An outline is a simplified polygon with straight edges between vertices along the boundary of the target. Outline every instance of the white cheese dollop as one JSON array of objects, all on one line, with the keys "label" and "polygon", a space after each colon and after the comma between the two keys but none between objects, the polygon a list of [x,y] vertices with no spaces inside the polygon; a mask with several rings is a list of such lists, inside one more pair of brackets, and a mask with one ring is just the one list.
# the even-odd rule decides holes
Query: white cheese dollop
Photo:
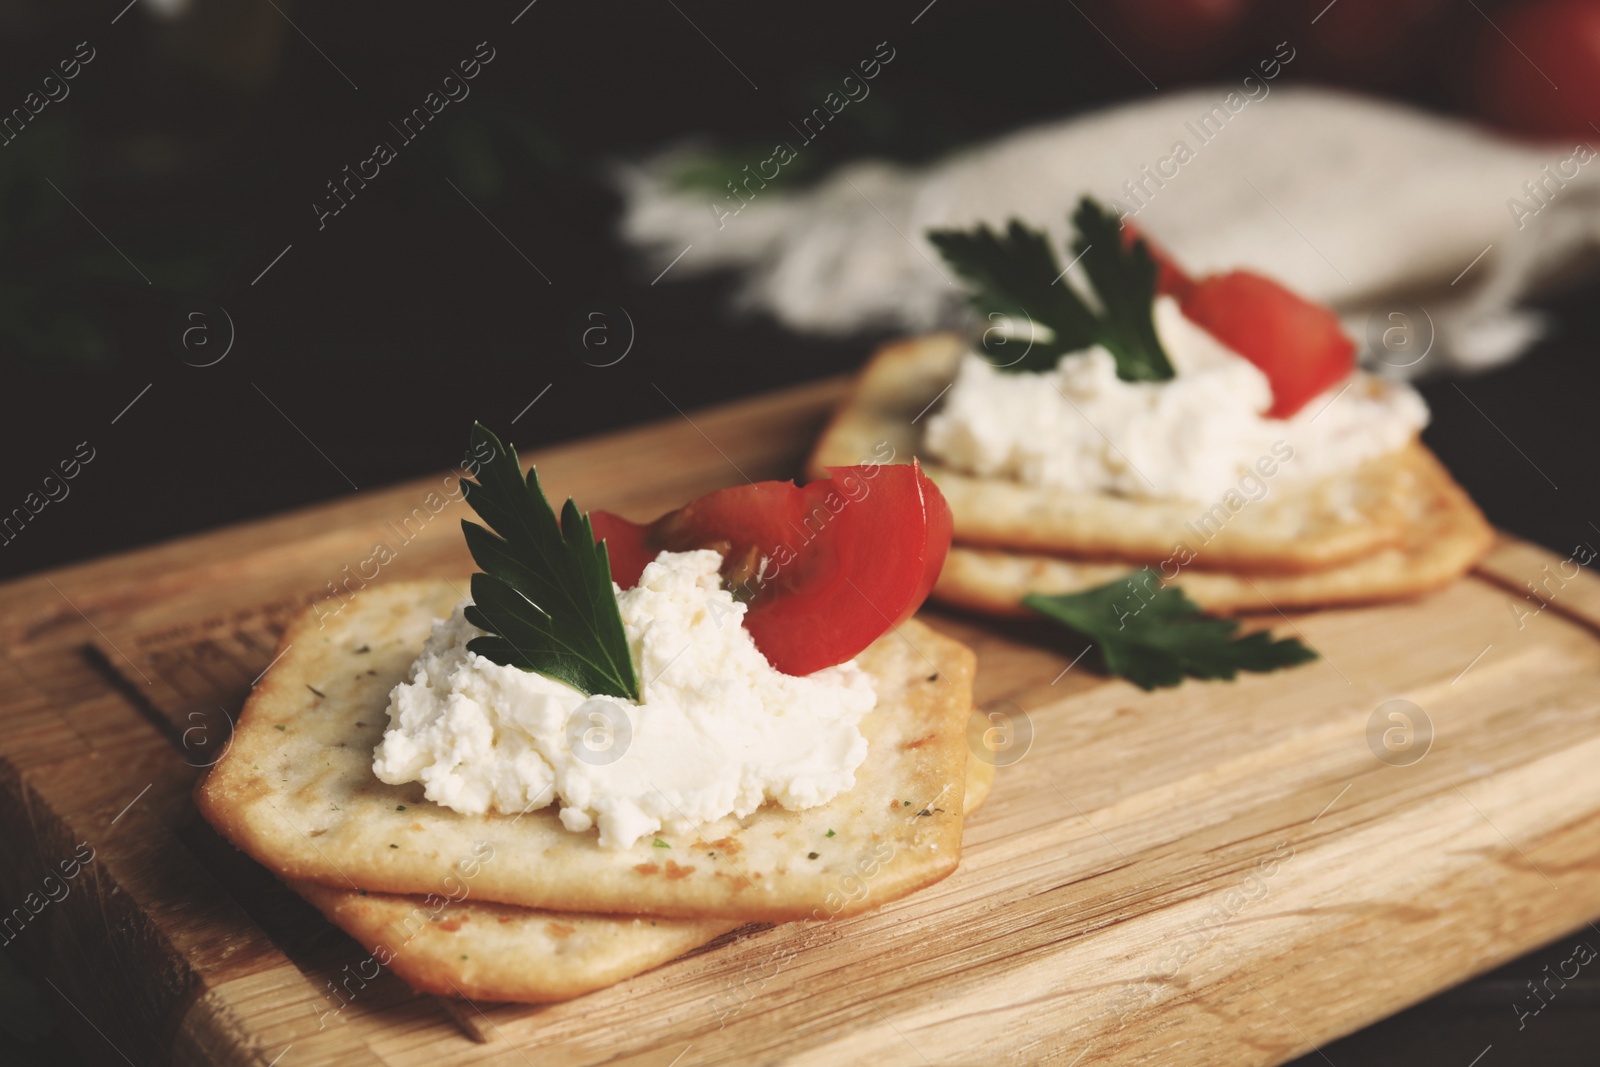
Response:
[{"label": "white cheese dollop", "polygon": [[464,813],[521,813],[560,800],[560,820],[568,830],[583,832],[598,824],[601,846],[624,849],[657,830],[683,834],[724,816],[744,817],[770,799],[793,811],[821,804],[851,788],[868,748],[858,724],[877,702],[871,677],[852,661],[799,678],[772,669],[741,622],[746,609],[720,582],[718,551],[661,552],[634,588],[617,592],[618,606],[640,685],[641,702],[591,697],[560,681],[482,658],[465,645],[483,632],[465,620],[462,605],[434,627],[406,681],[391,691],[388,727],[374,754],[374,774],[388,784],[421,781],[428,800]]},{"label": "white cheese dollop", "polygon": [[967,353],[940,410],[929,418],[925,444],[929,454],[961,472],[1078,492],[1106,492],[1136,498],[1176,498],[1207,503],[1234,489],[1263,456],[1285,460],[1284,442],[1292,452],[1278,477],[1299,482],[1314,480],[1402,448],[1428,423],[1427,405],[1411,386],[1357,371],[1287,419],[1266,418],[1273,399],[1268,379],[1259,369],[1186,318],[1170,298],[1161,297],[1154,308],[1157,331],[1174,366],[1175,378],[1160,382],[1126,382],[1116,376],[1114,356],[1101,347],[1063,356],[1054,370],[1037,374],[1002,371],[978,353]]}]

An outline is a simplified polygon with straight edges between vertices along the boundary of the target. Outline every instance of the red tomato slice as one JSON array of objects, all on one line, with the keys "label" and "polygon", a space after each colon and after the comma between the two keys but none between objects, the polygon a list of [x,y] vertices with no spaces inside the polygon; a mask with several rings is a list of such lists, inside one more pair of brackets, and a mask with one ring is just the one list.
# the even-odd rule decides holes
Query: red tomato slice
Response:
[{"label": "red tomato slice", "polygon": [[716,491],[643,525],[601,510],[589,513],[596,539],[606,541],[614,580],[625,589],[636,584],[646,564],[662,552],[714,547],[725,554],[723,574],[736,596],[750,605],[743,623],[775,670],[800,676],[849,660],[920,607],[936,580],[950,545],[952,521],[948,504],[932,481],[914,465],[828,467],[830,477],[799,487],[790,482],[767,481]]},{"label": "red tomato slice", "polygon": [[1304,299],[1271,279],[1244,270],[1193,280],[1167,251],[1152,241],[1130,221],[1123,220],[1125,245],[1142,239],[1158,266],[1157,293],[1176,298],[1184,315],[1263,371],[1272,386],[1274,402],[1268,416],[1287,419],[1309,401],[1349,375],[1354,367],[1355,346],[1332,311]]},{"label": "red tomato slice", "polygon": [[1181,301],[1193,290],[1195,282],[1178,264],[1166,249],[1155,242],[1132,222],[1125,219],[1123,223],[1123,244],[1131,248],[1136,241],[1143,240],[1158,269],[1156,284],[1157,294],[1173,297]]},{"label": "red tomato slice", "polygon": [[1201,278],[1180,302],[1182,313],[1262,370],[1272,386],[1274,402],[1267,415],[1285,419],[1301,409],[1307,402],[1348,376],[1354,368],[1355,346],[1332,311],[1303,298],[1270,279],[1246,270]]}]

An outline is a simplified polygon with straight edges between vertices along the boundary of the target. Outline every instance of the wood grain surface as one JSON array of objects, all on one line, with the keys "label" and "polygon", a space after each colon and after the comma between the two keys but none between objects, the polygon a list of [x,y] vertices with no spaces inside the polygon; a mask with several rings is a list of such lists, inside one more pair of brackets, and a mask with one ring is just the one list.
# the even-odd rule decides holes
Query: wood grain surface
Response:
[{"label": "wood grain surface", "polygon": [[[1305,669],[1147,694],[1072,665],[1082,643],[1042,627],[929,611],[924,618],[978,650],[980,702],[1032,737],[1026,755],[1002,769],[987,807],[969,823],[961,870],[929,891],[819,931],[755,926],[614,988],[547,1008],[441,1003],[380,974],[340,1010],[328,989],[367,954],[198,820],[188,797],[292,610],[334,587],[467,570],[458,505],[429,509],[444,475],[13,582],[0,588],[0,910],[0,935],[31,952],[59,997],[75,1042],[93,1062],[204,1064],[672,1064],[1280,1063],[1600,917],[1600,581],[1544,551],[1507,539],[1472,578],[1421,602],[1272,619],[1323,654]],[[842,383],[827,382],[532,455],[550,492],[640,518],[716,486],[792,474]],[[1432,742],[1384,747],[1398,699]],[[380,541],[396,555],[375,574],[368,561]]]}]

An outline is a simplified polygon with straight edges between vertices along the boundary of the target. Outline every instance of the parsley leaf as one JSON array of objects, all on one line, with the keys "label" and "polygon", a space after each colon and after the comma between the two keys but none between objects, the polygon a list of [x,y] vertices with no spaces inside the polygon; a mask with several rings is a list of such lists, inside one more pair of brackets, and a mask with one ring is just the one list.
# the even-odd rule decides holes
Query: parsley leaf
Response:
[{"label": "parsley leaf", "polygon": [[462,527],[472,556],[482,571],[471,578],[472,605],[465,610],[467,620],[488,633],[469,642],[468,649],[497,663],[543,674],[567,683],[589,694],[638,700],[638,684],[612,586],[606,546],[595,543],[589,519],[568,499],[559,522],[531,467],[524,480],[516,454],[481,424],[474,425],[470,458],[483,455],[487,443],[492,456],[478,468],[478,482],[460,479],[467,502],[491,529],[463,520]]},{"label": "parsley leaf", "polygon": [[[1316,659],[1316,653],[1294,638],[1274,640],[1265,630],[1236,638],[1237,620],[1209,618],[1177,587],[1151,588],[1154,575],[1137,571],[1133,576],[1075,594],[1026,596],[1021,603],[1088,637],[1098,648],[1109,673],[1123,677],[1146,690],[1181,684],[1185,674],[1200,678],[1233,679],[1239,670],[1266,672]],[[1134,578],[1147,574],[1142,592],[1134,588]]]},{"label": "parsley leaf", "polygon": [[1102,306],[1100,342],[1115,356],[1119,378],[1132,381],[1159,381],[1174,378],[1174,371],[1157,336],[1153,320],[1157,267],[1143,238],[1136,239],[1131,246],[1123,246],[1120,220],[1086,196],[1072,217],[1077,233],[1072,249],[1079,255]]},{"label": "parsley leaf", "polygon": [[972,301],[979,311],[992,319],[1002,317],[1046,326],[1052,335],[1047,341],[1036,337],[1020,359],[996,367],[1015,372],[1051,370],[1062,355],[1100,345],[1113,355],[1120,379],[1132,381],[1158,381],[1172,378],[1175,374],[1156,333],[1153,320],[1157,267],[1143,238],[1124,247],[1118,217],[1085,196],[1071,218],[1077,232],[1071,249],[1083,264],[1100,306],[1094,309],[1068,283],[1046,236],[1013,219],[1002,236],[981,225],[971,231],[929,231],[929,239],[954,269],[975,286]]},{"label": "parsley leaf", "polygon": [[1047,340],[1035,337],[1021,359],[1002,368],[1017,372],[1050,370],[1063,354],[1097,344],[1101,332],[1096,314],[1064,280],[1054,282],[1062,270],[1045,234],[1031,230],[1013,218],[1005,234],[996,234],[983,224],[972,231],[929,231],[929,239],[952,267],[975,286],[971,299],[979,312],[996,321],[1022,321],[1047,326],[1053,336]]}]

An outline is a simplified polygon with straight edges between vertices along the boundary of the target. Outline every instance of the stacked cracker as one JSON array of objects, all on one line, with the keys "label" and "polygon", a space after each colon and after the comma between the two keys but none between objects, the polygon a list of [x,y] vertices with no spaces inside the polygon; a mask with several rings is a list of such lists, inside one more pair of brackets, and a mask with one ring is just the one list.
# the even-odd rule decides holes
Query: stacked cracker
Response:
[{"label": "stacked cracker", "polygon": [[953,335],[937,335],[891,344],[875,354],[818,442],[809,466],[815,477],[826,467],[861,461],[856,457],[880,454],[885,441],[904,462],[917,455],[953,509],[955,541],[934,594],[954,604],[998,614],[1031,614],[1020,602],[1025,595],[1081,592],[1148,566],[1158,580],[1175,582],[1204,610],[1217,614],[1300,609],[1403,598],[1443,586],[1468,571],[1493,542],[1493,531],[1471,500],[1421,442],[1308,485],[1276,488],[1259,501],[1220,502],[1210,510],[1187,500],[1137,500],[1105,493],[1078,493],[965,474],[930,460],[923,450],[920,420],[953,380],[967,343]]},{"label": "stacked cracker", "polygon": [[663,834],[624,850],[602,849],[595,833],[571,833],[560,824],[554,805],[516,815],[467,816],[424,800],[421,785],[384,785],[371,773],[372,753],[386,726],[389,691],[405,678],[435,619],[449,614],[458,599],[456,584],[396,583],[365,591],[358,601],[320,621],[314,608],[287,630],[277,660],[246,704],[227,754],[195,792],[200,811],[224,836],[266,866],[419,991],[494,1001],[548,1002],[577,996],[645,971],[746,923],[843,917],[876,907],[948,876],[959,862],[963,815],[982,802],[994,767],[968,757],[965,728],[972,709],[973,656],[967,648],[913,621],[886,634],[858,658],[875,681],[880,704],[862,723],[870,751],[852,789],[820,807],[794,813],[769,805],[743,820],[723,819],[687,836]]}]

